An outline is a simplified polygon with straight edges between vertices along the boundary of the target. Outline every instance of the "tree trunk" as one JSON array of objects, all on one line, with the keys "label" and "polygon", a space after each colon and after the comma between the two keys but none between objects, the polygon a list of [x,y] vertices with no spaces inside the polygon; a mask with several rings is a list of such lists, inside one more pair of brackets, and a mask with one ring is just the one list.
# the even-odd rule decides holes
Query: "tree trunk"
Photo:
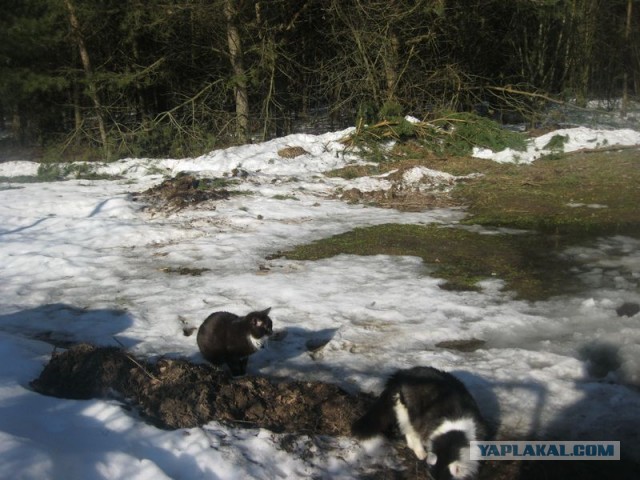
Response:
[{"label": "tree trunk", "polygon": [[108,142],[105,125],[102,113],[102,109],[98,94],[96,85],[94,81],[90,58],[84,40],[72,0],[64,0],[69,16],[70,25],[77,44],[86,78],[88,89],[88,94],[93,103],[98,122],[100,136],[105,156],[109,156]]},{"label": "tree trunk", "polygon": [[224,0],[224,12],[227,23],[227,36],[230,59],[234,76],[233,80],[236,109],[236,120],[237,124],[236,129],[238,139],[246,144],[249,140],[249,104],[247,88],[247,78],[243,60],[243,53],[240,35],[236,24],[237,12],[234,0]]},{"label": "tree trunk", "polygon": [[627,0],[627,11],[625,28],[624,33],[625,44],[624,61],[623,87],[621,111],[620,113],[622,118],[626,118],[627,114],[629,101],[628,94],[629,70],[633,68],[632,64],[633,60],[630,52],[631,52],[632,47],[630,43],[631,25],[632,11],[633,0]]},{"label": "tree trunk", "polygon": [[573,5],[576,24],[576,36],[577,42],[574,46],[573,57],[574,55],[574,87],[578,106],[585,107],[587,102],[591,72],[593,53],[595,46],[596,23],[598,10],[598,4],[597,0],[574,0]]},{"label": "tree trunk", "polygon": [[72,87],[72,99],[74,114],[74,125],[76,135],[82,128],[82,123],[83,123],[80,105],[80,92],[79,85],[74,80]]},{"label": "tree trunk", "polygon": [[384,62],[386,91],[386,97],[387,101],[392,101],[395,97],[395,92],[399,77],[398,69],[399,61],[400,42],[395,32],[390,32],[388,35],[388,42],[385,46],[384,51]]}]

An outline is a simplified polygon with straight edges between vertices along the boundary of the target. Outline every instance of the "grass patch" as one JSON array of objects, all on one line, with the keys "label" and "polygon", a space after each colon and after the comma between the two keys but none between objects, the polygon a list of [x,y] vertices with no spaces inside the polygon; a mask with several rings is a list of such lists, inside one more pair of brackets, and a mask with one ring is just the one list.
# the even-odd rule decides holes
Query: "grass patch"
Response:
[{"label": "grass patch", "polygon": [[172,267],[165,267],[160,269],[163,273],[177,274],[185,276],[185,275],[190,276],[200,276],[204,273],[211,270],[207,268],[200,268],[180,267],[176,268]]},{"label": "grass patch", "polygon": [[300,200],[296,197],[292,195],[277,194],[270,197],[276,200],[293,200],[298,201]]},{"label": "grass patch", "polygon": [[569,139],[569,135],[561,135],[555,134],[543,148],[546,150],[560,151],[561,153],[564,149],[564,146]]},{"label": "grass patch", "polygon": [[387,163],[386,168],[378,165],[351,165],[338,169],[325,172],[325,176],[342,178],[348,180],[352,180],[359,177],[377,175],[391,169],[392,165]]},{"label": "grass patch", "polygon": [[[478,177],[458,184],[451,193],[454,203],[467,206],[468,215],[464,223],[532,230],[544,233],[578,235],[626,234],[636,236],[640,234],[640,152],[631,149],[608,152],[587,152],[552,155],[528,164],[503,164],[488,160],[469,157],[443,156],[434,155],[413,141],[396,145],[393,150],[394,161],[372,166],[351,166],[329,172],[328,175],[350,179],[366,175],[377,175],[408,165],[419,165],[456,175],[467,175],[471,173],[483,173]],[[562,144],[561,137],[553,143]]]},{"label": "grass patch", "polygon": [[[310,260],[331,257],[342,253],[362,255],[413,255],[422,258],[428,266],[429,274],[447,280],[443,288],[456,289],[475,289],[480,279],[499,278],[521,298],[535,300],[580,289],[572,273],[578,265],[557,255],[569,246],[586,243],[597,236],[622,234],[640,236],[640,153],[636,150],[564,154],[558,153],[527,165],[505,164],[468,157],[438,155],[413,140],[396,144],[391,151],[390,161],[372,166],[349,166],[329,174],[349,179],[364,175],[376,175],[408,165],[419,165],[457,175],[480,173],[484,175],[458,184],[451,193],[458,204],[466,205],[469,215],[463,222],[491,227],[506,227],[527,230],[528,234],[510,235],[505,234],[483,235],[459,228],[445,228],[436,226],[392,225],[356,229],[350,232],[296,248],[281,255],[291,259]],[[550,147],[561,149],[566,139],[553,137]]]},{"label": "grass patch", "polygon": [[[43,182],[37,176],[21,175],[16,176],[0,176],[0,183],[36,183]],[[11,187],[5,187],[2,189],[11,189]]]},{"label": "grass patch", "polygon": [[632,149],[616,152],[568,154],[557,157],[540,159],[529,165],[501,165],[499,170],[494,167],[484,172],[485,176],[460,184],[453,192],[454,198],[469,206],[470,217],[466,219],[466,223],[529,229],[547,233],[581,235],[624,234],[637,235],[640,231],[640,154]]},{"label": "grass patch", "polygon": [[387,224],[373,227],[360,228],[306,245],[301,246],[277,255],[296,260],[315,260],[332,257],[341,254],[372,255],[408,255],[421,257],[428,266],[430,274],[446,280],[445,289],[477,290],[477,281],[489,278],[498,278],[504,280],[508,289],[516,292],[518,297],[532,300],[545,298],[566,290],[568,274],[572,265],[552,253],[560,247],[556,239],[541,235],[480,234],[463,229],[432,226]]},{"label": "grass patch", "polygon": [[42,182],[49,182],[65,180],[72,178],[74,179],[93,180],[109,180],[118,179],[119,177],[111,175],[96,173],[95,166],[89,163],[57,163],[48,162],[39,164],[37,178]]},{"label": "grass patch", "polygon": [[41,163],[38,168],[37,175],[22,175],[9,177],[5,176],[0,177],[0,182],[13,183],[40,183],[62,181],[71,179],[90,180],[116,180],[122,178],[117,176],[97,173],[93,165],[86,163]]}]

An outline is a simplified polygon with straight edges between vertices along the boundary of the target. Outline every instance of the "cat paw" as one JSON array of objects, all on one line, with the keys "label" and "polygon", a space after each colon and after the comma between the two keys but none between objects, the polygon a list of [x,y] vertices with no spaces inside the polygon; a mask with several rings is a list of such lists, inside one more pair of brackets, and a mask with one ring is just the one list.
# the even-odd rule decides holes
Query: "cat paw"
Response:
[{"label": "cat paw", "polygon": [[413,449],[413,450],[417,458],[422,461],[426,459],[428,455],[427,455],[426,451],[422,448]]},{"label": "cat paw", "polygon": [[424,448],[420,439],[412,435],[408,435],[406,438],[408,446],[415,454],[419,460],[423,460],[427,457],[427,453]]}]

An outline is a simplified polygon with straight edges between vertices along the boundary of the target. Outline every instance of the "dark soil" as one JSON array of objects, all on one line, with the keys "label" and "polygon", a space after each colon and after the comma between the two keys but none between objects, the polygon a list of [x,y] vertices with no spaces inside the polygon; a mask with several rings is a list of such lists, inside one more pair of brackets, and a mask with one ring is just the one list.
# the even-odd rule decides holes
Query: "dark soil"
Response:
[{"label": "dark soil", "polygon": [[134,195],[134,200],[141,201],[152,205],[155,209],[168,211],[179,210],[211,200],[221,200],[228,199],[231,194],[225,187],[229,182],[219,179],[201,179],[189,174],[178,174],[176,177],[165,180],[160,184],[140,193]]},{"label": "dark soil", "polygon": [[62,398],[84,399],[119,396],[139,409],[141,414],[154,425],[168,429],[197,427],[213,420],[233,423],[241,426],[265,428],[275,432],[287,432],[326,435],[348,435],[351,424],[365,408],[370,399],[364,395],[353,396],[336,386],[318,382],[287,382],[252,376],[233,378],[224,370],[204,364],[196,364],[183,360],[163,359],[153,364],[137,359],[120,349],[112,347],[95,347],[85,343],[53,356],[38,378],[32,382],[32,387],[38,392]]},{"label": "dark soil", "polygon": [[[194,364],[185,360],[162,359],[154,363],[135,358],[121,349],[79,344],[62,353],[55,353],[38,378],[31,383],[33,389],[43,394],[71,399],[117,398],[138,411],[145,420],[163,429],[193,428],[215,420],[241,428],[264,428],[283,435],[281,447],[287,451],[287,444],[294,444],[296,435],[350,436],[350,424],[365,411],[373,399],[367,394],[351,394],[334,385],[320,382],[303,382],[252,376],[233,378],[224,370],[204,364]],[[609,478],[624,479],[640,478],[638,465],[625,462],[520,462],[498,461],[485,463],[481,468],[480,479],[513,480],[564,479],[577,478],[584,480]],[[400,460],[406,469],[399,471],[381,468],[361,476],[368,479],[427,479],[426,463],[418,461],[400,438],[394,445]]]}]

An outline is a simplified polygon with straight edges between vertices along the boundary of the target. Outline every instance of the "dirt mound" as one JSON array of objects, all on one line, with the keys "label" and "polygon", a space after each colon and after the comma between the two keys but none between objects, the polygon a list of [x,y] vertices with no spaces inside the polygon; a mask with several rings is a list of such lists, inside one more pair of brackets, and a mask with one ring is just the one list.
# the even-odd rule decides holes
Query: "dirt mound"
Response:
[{"label": "dirt mound", "polygon": [[63,398],[84,399],[96,397],[116,397],[124,399],[140,410],[141,414],[152,423],[163,428],[188,428],[205,424],[213,420],[233,423],[245,427],[260,427],[276,432],[302,433],[328,435],[349,435],[351,423],[365,410],[371,399],[365,395],[351,395],[334,385],[317,382],[295,382],[251,376],[235,379],[222,370],[208,365],[194,364],[184,360],[163,359],[153,364],[137,359],[118,348],[107,348],[81,344],[53,356],[38,378],[32,382],[32,388],[41,393]]},{"label": "dirt mound", "polygon": [[[151,363],[134,357],[121,349],[79,344],[62,353],[55,353],[38,378],[31,383],[33,389],[43,394],[71,399],[117,398],[137,409],[143,418],[156,426],[167,429],[190,428],[205,424],[213,420],[244,428],[264,428],[282,434],[281,448],[297,452],[299,435],[349,436],[351,423],[364,412],[374,399],[366,394],[350,394],[334,385],[318,382],[287,381],[262,377],[232,378],[226,371],[207,365],[191,363],[185,360],[164,359]],[[483,463],[479,480],[519,480],[581,478],[586,480],[608,478],[630,479],[639,478],[640,466],[629,462],[529,462],[492,461]],[[370,467],[360,478],[371,480],[393,479],[414,480],[429,478],[425,462],[418,461],[401,438],[394,445],[403,470],[393,470],[380,466]]]},{"label": "dirt mound", "polygon": [[147,203],[157,210],[179,210],[211,200],[221,200],[228,199],[231,194],[231,192],[225,188],[231,183],[227,180],[221,179],[198,178],[190,174],[181,173],[172,178],[165,180],[160,184],[133,196],[134,200]]}]

